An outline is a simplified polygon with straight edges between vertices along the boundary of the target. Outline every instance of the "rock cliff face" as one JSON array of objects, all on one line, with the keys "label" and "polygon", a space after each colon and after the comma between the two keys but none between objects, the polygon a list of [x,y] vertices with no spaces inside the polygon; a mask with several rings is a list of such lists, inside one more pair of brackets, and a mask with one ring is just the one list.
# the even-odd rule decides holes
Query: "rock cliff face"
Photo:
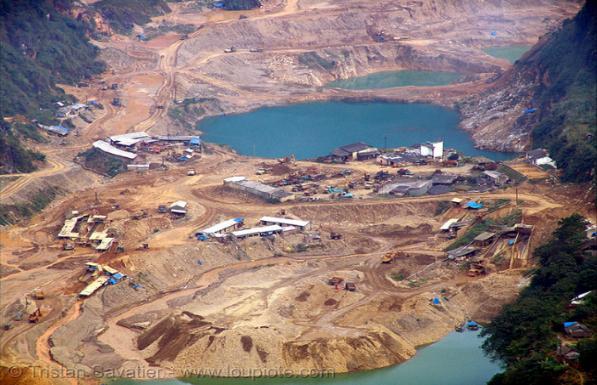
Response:
[{"label": "rock cliff face", "polygon": [[560,29],[545,36],[509,70],[499,76],[494,85],[482,94],[462,101],[458,106],[462,116],[462,127],[471,132],[479,146],[503,150],[520,151],[533,147],[547,147],[560,166],[564,169],[564,177],[569,180],[582,181],[590,179],[593,172],[592,162],[597,154],[594,141],[588,140],[595,137],[596,91],[596,79],[595,62],[597,58],[595,25],[596,25],[597,6],[595,2],[588,2],[574,19],[565,21]]}]

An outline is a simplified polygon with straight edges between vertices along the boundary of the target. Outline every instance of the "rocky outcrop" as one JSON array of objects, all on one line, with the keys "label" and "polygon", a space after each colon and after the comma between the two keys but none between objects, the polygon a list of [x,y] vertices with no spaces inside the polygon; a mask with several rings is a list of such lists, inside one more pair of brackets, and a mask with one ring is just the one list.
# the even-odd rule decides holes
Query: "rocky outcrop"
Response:
[{"label": "rocky outcrop", "polygon": [[520,151],[533,147],[546,147],[564,172],[564,179],[570,181],[588,181],[592,177],[597,148],[593,139],[596,134],[596,119],[597,103],[594,98],[597,88],[595,65],[597,54],[594,48],[597,41],[597,3],[588,1],[575,18],[564,22],[560,29],[545,36],[510,69],[497,78],[494,84],[483,93],[464,100],[458,104],[462,119],[461,127],[471,132],[476,142],[482,147],[504,150]]}]

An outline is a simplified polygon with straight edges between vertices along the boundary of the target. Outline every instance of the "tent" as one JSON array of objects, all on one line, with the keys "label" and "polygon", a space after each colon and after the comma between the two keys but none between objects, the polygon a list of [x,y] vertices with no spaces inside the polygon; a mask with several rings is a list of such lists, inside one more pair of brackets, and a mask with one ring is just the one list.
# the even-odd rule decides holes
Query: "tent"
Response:
[{"label": "tent", "polygon": [[483,208],[483,204],[479,202],[471,201],[470,201],[466,204],[466,208],[475,209],[479,209]]},{"label": "tent", "polygon": [[466,324],[467,327],[470,328],[478,327],[479,326],[475,321],[469,320]]},{"label": "tent", "polygon": [[569,321],[571,322],[564,322],[563,324],[564,328],[567,328],[573,326],[577,324],[577,322],[573,321]]}]

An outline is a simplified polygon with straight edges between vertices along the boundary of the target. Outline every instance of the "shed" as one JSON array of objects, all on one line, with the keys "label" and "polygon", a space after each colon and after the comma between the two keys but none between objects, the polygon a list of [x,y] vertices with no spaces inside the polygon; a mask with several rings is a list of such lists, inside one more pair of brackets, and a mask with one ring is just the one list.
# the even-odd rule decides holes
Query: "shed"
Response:
[{"label": "shed", "polygon": [[458,218],[451,218],[443,224],[440,228],[441,231],[448,231],[459,221]]},{"label": "shed", "polygon": [[480,246],[488,246],[492,242],[496,235],[495,233],[489,232],[483,232],[481,233],[475,237],[473,241],[475,245]]},{"label": "shed", "polygon": [[506,184],[509,180],[508,176],[500,172],[496,171],[492,171],[488,170],[490,171],[483,171],[483,175],[490,180],[497,186],[502,186]]},{"label": "shed", "polygon": [[573,322],[564,322],[563,324],[566,334],[574,338],[589,338],[592,334],[589,328],[583,324],[577,322],[571,321]]},{"label": "shed", "polygon": [[300,228],[301,230],[305,230],[309,226],[310,222],[298,219],[283,218],[279,217],[273,217],[265,216],[260,219],[261,224],[266,225],[278,225],[282,227],[288,226],[292,226]]},{"label": "shed", "polygon": [[456,259],[465,257],[469,257],[473,256],[477,253],[479,249],[475,247],[467,246],[461,246],[463,247],[458,247],[458,248],[447,251],[448,257],[450,259]]},{"label": "shed", "polygon": [[281,226],[277,225],[273,225],[269,226],[265,226],[235,231],[231,232],[234,237],[242,239],[247,237],[258,236],[264,236],[276,234],[281,233],[283,230]]},{"label": "shed", "polygon": [[187,212],[186,208],[187,206],[187,202],[185,201],[177,201],[173,203],[172,203],[169,208],[170,212],[176,214],[185,215]]}]

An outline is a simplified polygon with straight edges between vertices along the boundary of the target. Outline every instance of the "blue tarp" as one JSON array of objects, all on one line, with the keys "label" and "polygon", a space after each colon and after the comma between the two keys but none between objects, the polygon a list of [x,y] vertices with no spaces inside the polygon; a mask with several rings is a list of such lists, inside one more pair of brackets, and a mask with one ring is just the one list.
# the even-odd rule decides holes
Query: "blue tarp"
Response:
[{"label": "blue tarp", "polygon": [[480,326],[474,321],[471,320],[466,323],[467,328],[468,327],[473,327]]},{"label": "blue tarp", "polygon": [[201,144],[201,140],[200,137],[192,137],[189,142],[190,145],[193,146],[199,146]]},{"label": "blue tarp", "polygon": [[438,297],[434,297],[432,303],[435,305],[440,305],[441,303]]},{"label": "blue tarp", "polygon": [[491,31],[491,36],[496,36],[497,34],[497,32],[495,31]]},{"label": "blue tarp", "polygon": [[344,193],[344,190],[342,189],[331,186],[330,185],[327,189],[328,193]]},{"label": "blue tarp", "polygon": [[118,280],[122,279],[125,276],[121,273],[114,273],[116,274],[112,275],[112,277]]},{"label": "blue tarp", "polygon": [[515,240],[511,240],[513,239],[509,240],[508,239],[508,244],[509,246],[513,246],[515,244]]},{"label": "blue tarp", "polygon": [[563,325],[566,329],[567,328],[573,326],[578,323],[574,321],[569,321],[571,322],[564,322]]},{"label": "blue tarp", "polygon": [[526,114],[530,114],[536,112],[536,108],[528,108],[526,109],[525,109],[524,113]]},{"label": "blue tarp", "polygon": [[203,241],[207,241],[209,239],[208,235],[207,235],[204,233],[197,233],[196,236],[197,240]]},{"label": "blue tarp", "polygon": [[483,204],[479,202],[471,201],[470,201],[466,204],[466,208],[475,209],[479,209],[483,208]]}]

